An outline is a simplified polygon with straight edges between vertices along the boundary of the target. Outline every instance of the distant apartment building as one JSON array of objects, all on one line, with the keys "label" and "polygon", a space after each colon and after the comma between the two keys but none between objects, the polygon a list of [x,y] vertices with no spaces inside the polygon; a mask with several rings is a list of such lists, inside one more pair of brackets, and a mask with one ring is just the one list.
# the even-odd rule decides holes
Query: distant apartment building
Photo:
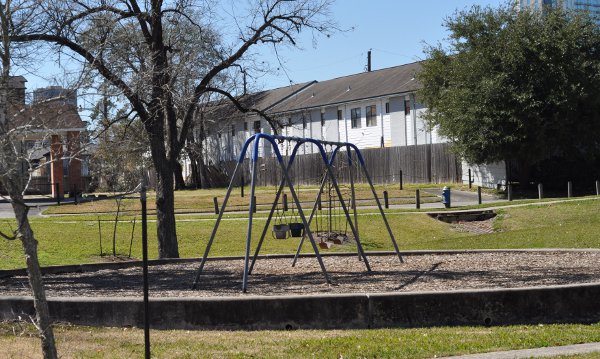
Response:
[{"label": "distant apartment building", "polygon": [[595,20],[600,26],[600,0],[517,0],[517,7],[521,10],[529,9],[537,11],[543,11],[544,7],[548,7],[561,6],[565,9],[579,11],[587,11]]}]

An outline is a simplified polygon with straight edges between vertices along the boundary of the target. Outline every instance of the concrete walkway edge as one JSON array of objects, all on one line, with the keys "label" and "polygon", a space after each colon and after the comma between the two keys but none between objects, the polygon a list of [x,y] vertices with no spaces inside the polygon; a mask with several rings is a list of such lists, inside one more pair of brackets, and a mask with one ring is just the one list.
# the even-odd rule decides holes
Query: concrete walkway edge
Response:
[{"label": "concrete walkway edge", "polygon": [[597,343],[591,343],[571,345],[539,348],[494,352],[447,357],[438,359],[446,359],[450,358],[455,359],[507,359],[530,358],[551,357],[567,355],[583,354],[596,352],[600,352],[600,343],[596,342]]}]

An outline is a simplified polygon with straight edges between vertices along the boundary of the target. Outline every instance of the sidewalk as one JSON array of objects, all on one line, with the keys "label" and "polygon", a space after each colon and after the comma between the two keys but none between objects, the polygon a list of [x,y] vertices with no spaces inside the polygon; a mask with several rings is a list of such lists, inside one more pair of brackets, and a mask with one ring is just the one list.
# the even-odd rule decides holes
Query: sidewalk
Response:
[{"label": "sidewalk", "polygon": [[588,343],[584,344],[561,346],[540,348],[508,351],[495,352],[448,357],[438,359],[507,359],[530,358],[550,357],[592,353],[599,353],[600,358],[600,343]]}]

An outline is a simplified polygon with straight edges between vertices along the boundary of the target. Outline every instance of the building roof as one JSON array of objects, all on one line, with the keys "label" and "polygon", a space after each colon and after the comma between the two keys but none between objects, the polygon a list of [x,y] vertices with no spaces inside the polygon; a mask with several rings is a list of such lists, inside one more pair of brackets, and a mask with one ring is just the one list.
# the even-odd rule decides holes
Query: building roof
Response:
[{"label": "building roof", "polygon": [[421,69],[421,62],[416,62],[408,64],[341,77],[316,83],[292,95],[286,100],[270,109],[271,113],[281,113],[297,111],[305,109],[316,108],[390,95],[413,92],[421,86],[414,77]]},{"label": "building roof", "polygon": [[245,95],[240,98],[240,102],[247,108],[253,108],[266,111],[284,101],[298,92],[317,82],[315,81],[309,81],[311,82],[306,82],[273,89],[267,90]]},{"label": "building roof", "polygon": [[[255,93],[247,94],[237,98],[238,102],[244,107],[250,109],[255,109],[266,112],[271,108],[284,101],[294,94],[317,82],[311,81],[273,89],[261,91]],[[207,107],[202,111],[206,119],[213,120],[240,116],[243,114],[232,103],[229,99],[223,98],[221,100],[209,103]]]},{"label": "building roof", "polygon": [[75,106],[65,104],[61,101],[46,101],[19,108],[12,108],[13,113],[17,113],[14,117],[13,126],[31,126],[33,132],[46,131],[79,131],[85,129],[86,125],[81,119]]},{"label": "building roof", "polygon": [[18,89],[25,89],[26,87],[24,83],[28,81],[22,76],[9,76],[8,83],[9,88]]}]

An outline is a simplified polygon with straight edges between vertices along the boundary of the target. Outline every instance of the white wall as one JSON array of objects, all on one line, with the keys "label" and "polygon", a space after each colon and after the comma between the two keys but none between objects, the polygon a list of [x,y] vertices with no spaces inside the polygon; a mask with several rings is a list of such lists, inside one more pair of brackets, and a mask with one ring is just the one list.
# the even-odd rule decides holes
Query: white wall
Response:
[{"label": "white wall", "polygon": [[[385,134],[385,129],[382,131],[382,120],[385,125],[385,120],[382,112],[385,112],[385,102],[378,100],[374,100],[370,101],[351,103],[337,108],[342,110],[344,119],[342,124],[340,124],[340,137],[346,142],[354,143],[359,148],[367,148],[380,147],[382,132]],[[376,105],[376,124],[372,126],[367,126],[366,115],[366,106]],[[361,117],[360,118],[360,127],[352,128],[351,111],[355,108],[360,108]]]},{"label": "white wall", "polygon": [[[400,97],[393,97],[389,99],[390,106],[389,135],[391,146],[404,146],[407,144],[406,137],[406,125],[404,109],[404,96]],[[388,140],[387,135],[386,137],[386,143]]]},{"label": "white wall", "polygon": [[464,184],[468,184],[468,173],[470,168],[473,184],[475,186],[480,186],[490,188],[497,188],[500,186],[502,189],[506,183],[506,167],[504,161],[483,165],[470,165],[463,161],[462,164],[462,181]]},{"label": "white wall", "polygon": [[[362,149],[380,147],[382,136],[384,140],[384,146],[405,146],[409,145],[448,142],[438,134],[436,130],[428,131],[423,118],[426,108],[415,102],[414,94],[403,96],[386,97],[303,111],[298,113],[282,115],[279,120],[284,126],[280,132],[283,136],[308,137],[332,141],[352,142]],[[221,138],[215,138],[218,131],[211,129],[211,139],[206,141],[213,164],[219,161],[237,158],[244,141],[253,134],[253,122],[259,118],[253,114],[247,116],[243,119],[237,119],[235,123],[236,134],[232,140],[230,127],[223,128]],[[366,106],[375,105],[377,123],[373,126],[366,126]],[[351,109],[359,107],[361,112],[360,128],[351,128]],[[316,148],[311,145],[304,145],[299,150],[299,154],[316,153]],[[259,155],[273,155],[273,150],[263,144],[260,149]],[[270,126],[265,120],[261,120],[261,129],[263,133],[272,133]],[[278,144],[281,153],[285,155],[286,151],[291,152],[291,147],[288,143]],[[411,111],[408,115],[404,113],[405,100],[409,100],[411,104]],[[338,109],[342,111],[342,119],[338,122],[337,113]],[[389,103],[390,113],[385,113],[385,103]],[[325,126],[321,126],[321,112],[325,119]],[[247,130],[243,130],[244,126],[244,121],[247,122]]]}]

